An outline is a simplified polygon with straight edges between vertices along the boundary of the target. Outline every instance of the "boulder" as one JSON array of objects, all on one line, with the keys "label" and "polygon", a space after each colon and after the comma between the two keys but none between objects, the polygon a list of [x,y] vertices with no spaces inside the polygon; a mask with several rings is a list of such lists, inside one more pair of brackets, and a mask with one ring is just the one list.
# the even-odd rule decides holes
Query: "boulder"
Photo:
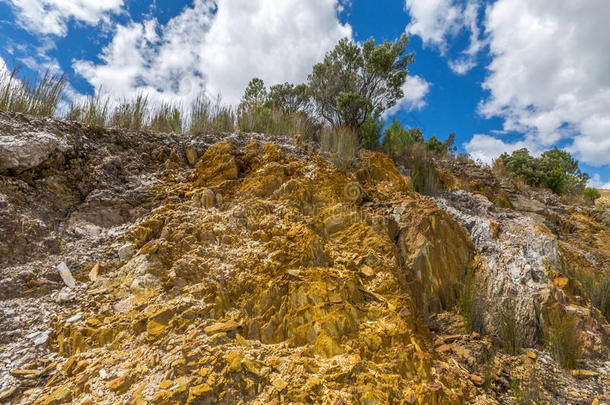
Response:
[{"label": "boulder", "polygon": [[59,143],[59,139],[53,135],[42,132],[31,132],[27,133],[21,133],[17,135],[0,136],[0,170],[15,169],[29,169],[37,166],[46,160],[55,150]]}]

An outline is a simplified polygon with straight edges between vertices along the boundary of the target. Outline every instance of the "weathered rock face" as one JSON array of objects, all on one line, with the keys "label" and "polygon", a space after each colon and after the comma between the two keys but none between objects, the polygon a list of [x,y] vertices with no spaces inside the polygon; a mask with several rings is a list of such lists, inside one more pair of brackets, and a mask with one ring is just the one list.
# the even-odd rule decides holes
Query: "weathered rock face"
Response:
[{"label": "weathered rock face", "polygon": [[[287,139],[237,133],[221,140],[107,130],[98,132],[67,122],[29,121],[0,113],[0,119],[14,132],[40,130],[54,134],[68,149],[56,150],[34,168],[4,173],[0,183],[0,204],[7,221],[0,275],[0,387],[0,400],[26,404],[95,403],[316,403],[407,404],[509,403],[513,369],[531,372],[532,355],[491,357],[497,326],[496,304],[509,301],[515,304],[527,345],[536,345],[545,374],[553,363],[538,344],[536,321],[539,310],[560,305],[579,314],[580,329],[589,332],[587,359],[602,356],[608,327],[584,297],[579,297],[574,276],[559,284],[560,273],[586,259],[595,273],[607,265],[606,225],[597,226],[595,236],[582,239],[604,218],[591,219],[585,228],[579,228],[593,213],[574,213],[568,218],[571,240],[559,235],[541,213],[530,216],[494,205],[482,196],[454,190],[435,201],[411,192],[410,183],[384,154],[363,151],[353,170],[337,170],[313,150],[292,147]],[[474,272],[480,293],[486,298],[485,327],[489,337],[464,332],[454,306],[465,276]],[[607,370],[595,363],[596,374],[582,383],[569,376],[574,387],[554,396],[574,402],[571,392],[603,399]],[[30,233],[11,217],[16,213],[40,224],[40,231]],[[69,289],[55,268],[64,261],[77,284]],[[41,251],[28,261],[28,250],[50,237],[58,244]],[[490,363],[498,373],[485,376]],[[62,187],[49,188],[50,179]],[[497,184],[482,178],[489,188]],[[45,192],[50,198],[36,201]]]},{"label": "weathered rock face", "polygon": [[36,133],[21,133],[17,136],[4,136],[0,137],[0,171],[11,169],[29,169],[37,166],[47,159],[56,149],[59,145],[59,139],[53,135],[41,132]]}]

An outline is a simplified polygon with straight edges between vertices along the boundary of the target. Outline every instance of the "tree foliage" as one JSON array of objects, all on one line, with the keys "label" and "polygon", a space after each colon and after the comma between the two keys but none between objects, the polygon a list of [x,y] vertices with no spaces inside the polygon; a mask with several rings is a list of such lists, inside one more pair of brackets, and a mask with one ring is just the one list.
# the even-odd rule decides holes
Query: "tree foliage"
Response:
[{"label": "tree foliage", "polygon": [[416,143],[424,143],[424,138],[421,132],[418,128],[410,129],[405,129],[400,121],[393,117],[390,125],[386,129],[383,141],[383,150],[389,155],[394,158],[403,153],[406,148]]},{"label": "tree foliage", "polygon": [[264,83],[261,79],[257,78],[253,78],[248,84],[242,97],[240,104],[240,109],[244,109],[261,108],[267,101],[267,90]]},{"label": "tree foliage", "polygon": [[308,87],[304,84],[295,85],[287,82],[287,83],[275,85],[270,87],[266,102],[271,107],[282,111],[286,113],[307,112],[310,108],[310,96]]},{"label": "tree foliage", "polygon": [[578,161],[568,152],[560,150],[556,147],[545,152],[538,158],[531,156],[528,150],[524,148],[513,152],[511,155],[504,153],[500,157],[506,169],[522,177],[529,185],[547,187],[556,194],[577,193],[582,193],[589,178],[588,174],[582,173],[578,167]]},{"label": "tree foliage", "polygon": [[360,128],[359,132],[360,136],[360,147],[370,150],[379,150],[381,146],[380,141],[383,134],[383,130],[385,126],[385,120],[378,116],[369,116]]},{"label": "tree foliage", "polygon": [[378,116],[397,102],[404,94],[402,88],[406,80],[408,65],[413,62],[413,53],[405,54],[409,38],[404,34],[393,43],[386,41],[377,45],[372,38],[360,46],[348,38],[342,39],[332,51],[327,54],[322,62],[315,65],[309,77],[309,86],[317,113],[330,124],[334,126],[347,126],[358,130],[370,116]]}]

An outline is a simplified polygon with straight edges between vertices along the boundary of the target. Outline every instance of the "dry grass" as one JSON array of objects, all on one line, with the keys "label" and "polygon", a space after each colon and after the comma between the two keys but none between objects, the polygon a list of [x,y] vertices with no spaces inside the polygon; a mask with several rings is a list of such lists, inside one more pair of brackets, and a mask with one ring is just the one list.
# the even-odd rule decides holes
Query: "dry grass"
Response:
[{"label": "dry grass", "polygon": [[121,128],[136,130],[142,129],[146,126],[149,109],[149,102],[148,97],[141,93],[131,102],[126,101],[119,105],[115,110],[110,121],[112,125]]},{"label": "dry grass", "polygon": [[500,309],[501,323],[501,336],[505,350],[512,355],[518,355],[521,349],[521,330],[514,308],[510,303],[504,307]]},{"label": "dry grass", "polygon": [[337,128],[333,129],[325,127],[322,130],[320,134],[320,148],[322,153],[330,157],[331,160],[336,167],[342,168],[346,168],[350,167],[359,149],[359,140],[357,131],[346,127]]},{"label": "dry grass", "polygon": [[183,125],[181,109],[177,106],[167,103],[163,103],[157,110],[153,112],[152,117],[148,126],[149,129],[156,132],[167,133],[183,133]]},{"label": "dry grass", "polygon": [[458,306],[463,319],[463,325],[465,330],[469,333],[473,331],[480,333],[483,331],[483,310],[480,298],[476,292],[476,289],[474,281],[474,270],[468,270],[466,274],[462,285],[458,295]]},{"label": "dry grass", "polygon": [[104,127],[108,125],[111,110],[110,105],[110,98],[108,97],[104,98],[100,96],[89,95],[81,105],[72,105],[67,115],[68,119],[81,122],[92,127]]},{"label": "dry grass", "polygon": [[68,83],[66,76],[54,74],[47,70],[41,78],[33,81],[29,79],[22,80],[18,76],[19,69],[15,68],[10,74],[5,73],[0,76],[0,109],[5,111],[25,113],[37,116],[48,117],[55,115],[59,104],[63,97],[64,91]]},{"label": "dry grass", "polygon": [[300,112],[290,113],[286,113],[278,109],[263,107],[261,108],[252,108],[248,109],[244,108],[240,109],[237,116],[237,125],[239,129],[244,132],[255,132],[275,135],[292,136],[296,134],[301,134],[301,138],[305,140],[312,140],[316,138],[319,126],[305,114]]},{"label": "dry grass", "polygon": [[218,133],[233,132],[235,129],[235,123],[236,119],[235,114],[232,108],[222,104],[220,97],[213,101],[203,95],[197,99],[191,109],[189,129],[189,132],[196,135],[202,135],[212,133]]}]

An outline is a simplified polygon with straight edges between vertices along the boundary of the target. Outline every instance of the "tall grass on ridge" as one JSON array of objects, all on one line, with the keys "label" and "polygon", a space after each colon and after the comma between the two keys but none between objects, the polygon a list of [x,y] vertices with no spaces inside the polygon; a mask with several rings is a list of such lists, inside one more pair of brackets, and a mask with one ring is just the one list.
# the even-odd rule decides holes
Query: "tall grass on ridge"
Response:
[{"label": "tall grass on ridge", "polygon": [[55,115],[68,81],[64,74],[59,75],[47,70],[41,78],[36,80],[26,79],[21,80],[18,76],[19,68],[14,68],[11,73],[4,73],[0,74],[0,109],[6,111],[23,113],[43,117],[49,117]]}]

